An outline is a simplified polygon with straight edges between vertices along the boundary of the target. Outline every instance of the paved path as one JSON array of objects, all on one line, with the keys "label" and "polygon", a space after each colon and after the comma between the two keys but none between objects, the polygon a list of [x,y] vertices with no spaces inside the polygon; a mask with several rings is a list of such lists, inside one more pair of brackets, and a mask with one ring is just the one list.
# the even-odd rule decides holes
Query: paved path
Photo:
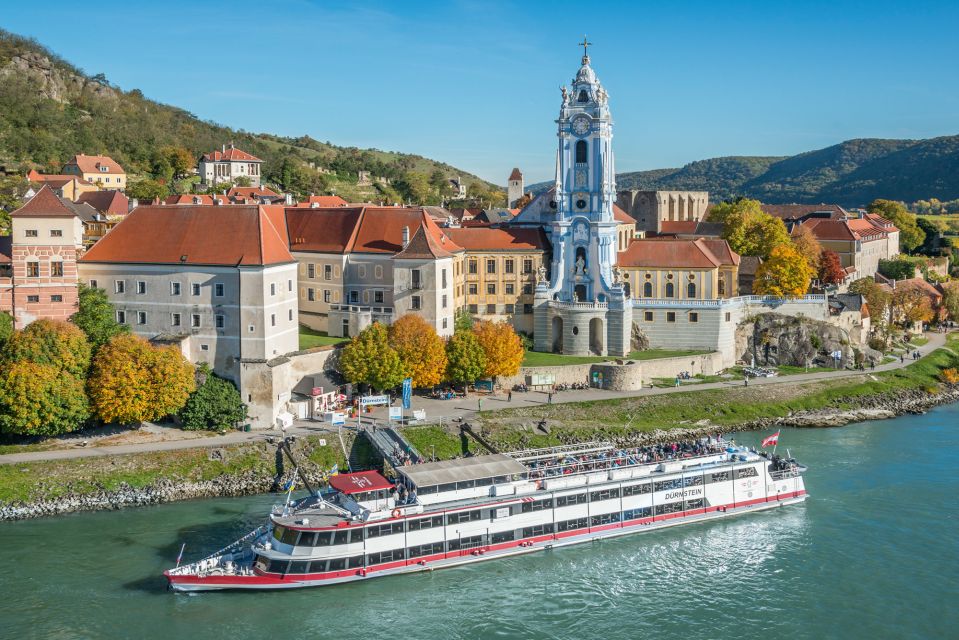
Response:
[{"label": "paved path", "polygon": [[[49,460],[62,460],[88,457],[221,446],[279,437],[281,431],[231,432],[220,436],[122,445],[82,447],[0,455],[0,465]],[[414,408],[425,409],[429,423],[446,422],[455,419],[469,420],[475,417],[481,398],[483,411],[490,411],[547,404],[549,396],[542,392],[513,393],[511,403],[504,392],[493,396],[474,396],[464,399],[447,401],[414,397]],[[640,391],[619,392],[595,389],[558,392],[553,394],[553,404],[692,392],[742,386],[742,380],[711,383],[691,384],[678,387],[644,389]],[[768,385],[789,384],[862,375],[859,371],[838,370],[776,377],[750,379],[749,387]],[[326,424],[309,421],[299,421],[286,432],[294,435],[329,434],[332,444],[336,444],[336,430]],[[917,349],[923,356],[944,345],[946,334],[926,333],[929,343]],[[914,361],[908,357],[903,360],[877,366],[875,372],[886,371],[901,368]],[[367,424],[374,419],[383,424],[386,420],[386,408],[380,408],[371,414],[364,415],[363,419]],[[355,428],[355,421],[346,427]],[[868,368],[865,373],[873,372]]]}]

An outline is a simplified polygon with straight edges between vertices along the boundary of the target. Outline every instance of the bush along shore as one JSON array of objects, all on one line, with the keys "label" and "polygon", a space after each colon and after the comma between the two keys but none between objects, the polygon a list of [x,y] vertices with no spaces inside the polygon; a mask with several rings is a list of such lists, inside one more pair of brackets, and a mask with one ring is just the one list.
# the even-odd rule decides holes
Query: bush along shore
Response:
[{"label": "bush along shore", "polygon": [[[502,451],[601,440],[624,444],[651,444],[714,434],[780,427],[834,427],[856,422],[923,412],[938,405],[959,401],[959,385],[950,382],[959,363],[959,335],[950,339],[949,348],[941,349],[902,369],[874,374],[867,372],[844,379],[723,389],[542,406],[483,413],[473,422],[485,438]],[[220,448],[202,448],[19,464],[0,465],[0,520],[26,519],[79,511],[115,509],[198,498],[239,496],[275,491],[294,475],[293,465],[283,457],[274,438]],[[321,483],[324,472],[334,465],[346,469],[346,457],[336,435],[330,435],[323,446],[317,436],[298,438],[293,445],[293,453],[311,482]],[[457,427],[429,426],[405,428],[404,434],[419,450],[443,459],[464,455],[469,443],[460,437]],[[344,443],[354,467],[373,467],[377,462],[366,440],[344,431]]]}]

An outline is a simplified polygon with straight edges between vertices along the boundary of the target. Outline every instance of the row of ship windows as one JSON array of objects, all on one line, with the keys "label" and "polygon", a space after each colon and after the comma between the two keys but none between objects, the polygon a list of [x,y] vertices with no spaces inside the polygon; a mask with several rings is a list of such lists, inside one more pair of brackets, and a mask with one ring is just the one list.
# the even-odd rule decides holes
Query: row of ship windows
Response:
[{"label": "row of ship windows", "polygon": [[520,529],[466,537],[403,548],[328,560],[298,561],[259,558],[256,565],[261,571],[280,574],[296,574],[317,573],[350,569],[456,551],[466,550],[489,544],[497,544],[556,533],[601,526],[648,517],[677,513],[687,510],[704,509],[705,503],[702,498],[698,499],[640,508],[619,512],[579,518],[553,523],[540,524]]},{"label": "row of ship windows", "polygon": [[[326,546],[362,542],[364,530],[367,539],[469,522],[497,518],[497,512],[503,509],[510,509],[510,515],[517,513],[528,513],[637,495],[673,490],[717,482],[728,482],[735,474],[736,478],[758,477],[758,473],[752,466],[731,472],[725,471],[654,482],[649,482],[557,497],[520,503],[518,512],[514,507],[485,508],[446,514],[428,517],[405,521],[398,521],[362,529],[343,530],[334,532],[301,532],[278,525],[274,529],[274,537],[281,543],[298,546]],[[665,508],[671,505],[657,505]]]}]

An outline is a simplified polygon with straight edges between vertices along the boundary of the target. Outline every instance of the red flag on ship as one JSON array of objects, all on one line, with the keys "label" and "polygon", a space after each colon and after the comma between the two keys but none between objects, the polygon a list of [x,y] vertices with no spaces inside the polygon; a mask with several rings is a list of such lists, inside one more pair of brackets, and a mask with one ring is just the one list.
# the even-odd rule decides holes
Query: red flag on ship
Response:
[{"label": "red flag on ship", "polygon": [[778,431],[770,436],[769,436],[762,441],[761,447],[764,448],[768,446],[773,445],[774,446],[778,444],[778,439],[780,435],[780,431]]}]

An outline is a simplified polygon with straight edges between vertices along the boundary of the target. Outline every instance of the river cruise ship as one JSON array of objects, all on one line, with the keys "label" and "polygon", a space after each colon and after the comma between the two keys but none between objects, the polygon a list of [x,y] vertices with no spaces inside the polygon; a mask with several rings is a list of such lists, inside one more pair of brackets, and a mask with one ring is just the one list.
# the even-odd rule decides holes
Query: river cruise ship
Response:
[{"label": "river cruise ship", "polygon": [[804,501],[803,466],[791,459],[739,447],[718,438],[625,450],[603,443],[530,450],[400,466],[393,482],[375,470],[331,476],[329,489],[274,508],[267,523],[208,558],[164,572],[172,589],[179,591],[234,589],[279,589],[325,585],[403,573],[424,571],[540,551],[595,540],[778,507]]}]

